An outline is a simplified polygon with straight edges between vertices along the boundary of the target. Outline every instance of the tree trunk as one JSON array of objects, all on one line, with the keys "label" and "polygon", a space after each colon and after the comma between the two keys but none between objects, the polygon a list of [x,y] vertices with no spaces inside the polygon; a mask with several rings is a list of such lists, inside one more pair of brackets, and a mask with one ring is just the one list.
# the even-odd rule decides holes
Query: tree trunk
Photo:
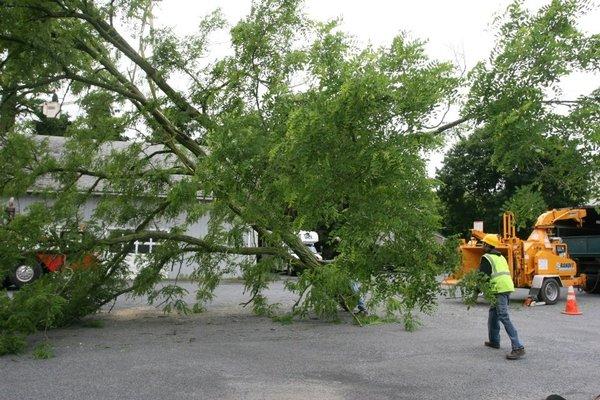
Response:
[{"label": "tree trunk", "polygon": [[16,93],[8,93],[3,95],[0,99],[0,135],[4,135],[8,133],[14,126],[18,110],[17,107],[17,97]]}]

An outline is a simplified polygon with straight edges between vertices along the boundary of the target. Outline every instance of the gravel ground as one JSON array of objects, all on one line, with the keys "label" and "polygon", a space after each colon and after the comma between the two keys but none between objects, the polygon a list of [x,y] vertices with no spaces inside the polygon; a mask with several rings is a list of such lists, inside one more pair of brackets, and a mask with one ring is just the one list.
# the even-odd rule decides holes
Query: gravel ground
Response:
[{"label": "gravel ground", "polygon": [[[254,399],[543,399],[551,393],[559,393],[569,400],[593,400],[600,392],[600,297],[581,293],[576,297],[583,316],[563,316],[565,293],[561,302],[554,306],[525,308],[521,305],[528,291],[520,290],[513,296],[511,316],[527,349],[527,356],[524,360],[510,361],[503,358],[510,347],[506,334],[502,333],[502,351],[483,347],[486,336],[487,307],[483,302],[468,310],[459,300],[440,298],[438,310],[432,315],[422,317],[423,326],[415,332],[406,332],[400,324],[373,325],[361,328],[353,325],[347,315],[339,325],[310,319],[285,326],[254,315],[239,305],[244,299],[242,283],[228,282],[218,287],[215,299],[205,313],[191,316],[165,315],[135,299],[121,299],[112,311],[95,317],[104,321],[101,328],[72,327],[47,332],[56,357],[46,360],[36,360],[30,354],[0,358],[0,399]],[[271,300],[289,307],[293,300],[283,289],[283,282],[276,282],[268,292]],[[31,338],[32,346],[45,339],[42,333]]]}]

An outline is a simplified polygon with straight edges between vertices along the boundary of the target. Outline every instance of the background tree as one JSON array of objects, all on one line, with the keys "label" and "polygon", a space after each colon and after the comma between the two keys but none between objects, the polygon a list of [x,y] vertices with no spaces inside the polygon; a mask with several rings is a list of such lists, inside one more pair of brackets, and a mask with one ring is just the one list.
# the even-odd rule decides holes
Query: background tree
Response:
[{"label": "background tree", "polygon": [[[463,232],[470,227],[474,219],[483,219],[491,230],[496,230],[500,212],[506,207],[522,201],[526,191],[536,196],[536,210],[530,210],[525,217],[522,206],[520,226],[529,226],[542,204],[548,207],[576,206],[597,198],[598,131],[600,123],[598,84],[591,86],[589,93],[576,99],[561,98],[560,82],[563,78],[575,72],[598,72],[598,35],[587,36],[577,29],[577,18],[585,12],[588,3],[573,1],[553,1],[534,13],[528,12],[520,2],[513,3],[502,18],[498,18],[499,32],[498,41],[488,63],[480,63],[470,72],[471,88],[463,112],[464,118],[470,118],[476,130],[472,136],[458,142],[448,155],[438,176],[444,185],[439,194],[445,203],[448,223],[445,228],[447,232]],[[517,194],[521,199],[512,199]]]},{"label": "background tree", "polygon": [[520,234],[526,235],[539,214],[550,208],[574,206],[586,204],[593,192],[594,156],[591,152],[582,151],[577,140],[569,142],[556,137],[549,137],[544,143],[544,154],[532,153],[528,156],[530,163],[520,165],[509,171],[501,171],[494,162],[495,145],[494,138],[483,130],[476,130],[473,134],[457,142],[444,158],[444,166],[437,172],[437,178],[443,183],[437,192],[444,206],[444,233],[467,235],[475,220],[483,220],[486,231],[497,232],[501,229],[501,217],[503,211],[509,210],[515,213]]}]

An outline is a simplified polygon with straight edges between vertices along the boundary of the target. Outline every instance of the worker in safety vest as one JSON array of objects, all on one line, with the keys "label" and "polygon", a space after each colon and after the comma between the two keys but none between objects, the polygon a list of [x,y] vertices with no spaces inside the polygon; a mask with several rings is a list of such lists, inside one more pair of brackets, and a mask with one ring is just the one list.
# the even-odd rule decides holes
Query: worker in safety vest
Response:
[{"label": "worker in safety vest", "polygon": [[484,252],[479,268],[480,271],[490,277],[490,281],[493,292],[496,296],[496,304],[491,305],[489,310],[488,325],[488,333],[489,341],[484,342],[485,346],[497,349],[500,349],[500,322],[502,323],[511,341],[512,351],[505,357],[512,360],[522,358],[525,354],[525,350],[518,337],[517,331],[510,319],[508,311],[510,293],[514,292],[514,286],[507,261],[503,255],[496,249],[501,243],[497,235],[493,234],[486,234],[482,240]]}]

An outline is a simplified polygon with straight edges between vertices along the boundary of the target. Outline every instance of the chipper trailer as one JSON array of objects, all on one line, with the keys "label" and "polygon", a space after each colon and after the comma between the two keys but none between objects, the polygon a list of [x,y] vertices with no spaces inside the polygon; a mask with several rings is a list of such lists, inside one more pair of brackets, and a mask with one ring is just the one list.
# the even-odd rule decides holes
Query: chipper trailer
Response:
[{"label": "chipper trailer", "polygon": [[[600,293],[600,216],[594,207],[555,209],[544,213],[538,217],[532,232],[525,241],[517,237],[514,224],[514,216],[510,211],[503,214],[501,245],[497,248],[507,259],[515,287],[522,288],[530,288],[530,296],[537,300],[552,304],[556,303],[560,296],[560,287],[574,286],[591,293]],[[455,273],[444,280],[445,284],[454,285],[467,273],[478,268],[483,252],[481,240],[487,233],[473,228],[470,241],[461,240],[460,249],[462,262],[460,267]]]}]

